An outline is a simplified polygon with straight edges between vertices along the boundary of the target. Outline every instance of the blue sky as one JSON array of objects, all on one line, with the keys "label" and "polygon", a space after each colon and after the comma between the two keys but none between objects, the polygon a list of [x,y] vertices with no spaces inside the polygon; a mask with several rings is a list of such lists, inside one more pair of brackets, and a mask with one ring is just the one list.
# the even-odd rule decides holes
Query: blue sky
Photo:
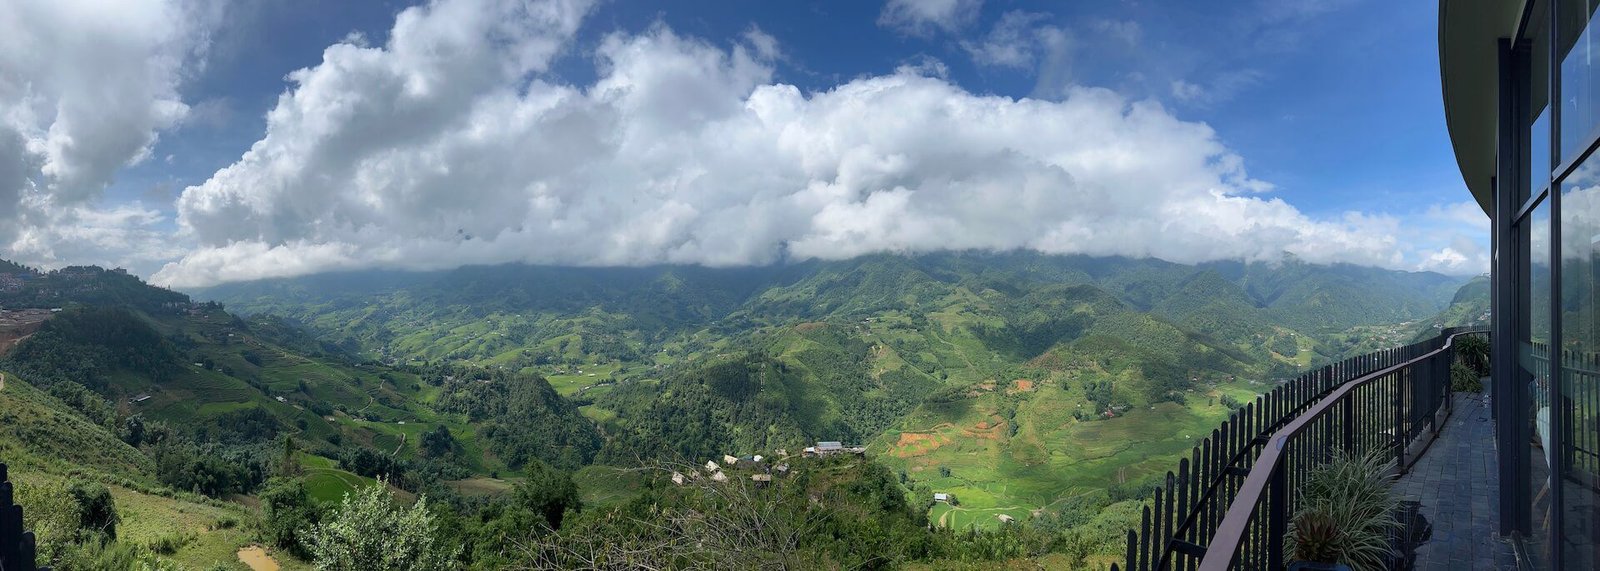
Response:
[{"label": "blue sky", "polygon": [[[940,0],[898,6],[896,2],[610,1],[561,7],[560,22],[536,21],[509,31],[472,18],[474,11],[532,12],[494,0],[450,0],[419,8],[403,2],[236,2],[220,7],[151,0],[131,3],[184,22],[168,34],[128,33],[152,51],[132,53],[125,65],[177,60],[152,74],[154,102],[179,100],[186,109],[176,120],[137,106],[129,123],[154,143],[122,148],[122,165],[107,176],[77,182],[38,165],[72,161],[32,147],[17,158],[27,176],[16,220],[0,219],[0,246],[11,240],[12,257],[45,266],[79,263],[119,264],[179,286],[361,267],[443,268],[456,263],[517,261],[601,265],[671,262],[734,265],[797,257],[842,257],[873,251],[1027,248],[1050,252],[1157,256],[1178,261],[1224,258],[1266,259],[1285,251],[1313,260],[1468,273],[1483,271],[1486,220],[1472,211],[1451,154],[1439,97],[1434,2],[1319,1],[1205,2],[1060,2]],[[406,70],[408,49],[395,40],[396,16],[409,8],[421,25],[489,38],[461,50],[488,59],[457,62],[505,64],[518,53],[506,44],[541,50],[534,63],[473,85],[472,92],[424,101],[433,111],[416,117],[401,104],[388,116],[352,119],[312,103],[338,98],[381,101],[382,72],[337,73],[367,64],[413,80],[433,67]],[[466,126],[504,93],[518,95],[527,112],[583,117],[590,130],[564,134],[571,125],[537,122],[505,137],[536,147],[561,140],[593,142],[595,153],[569,157],[583,172],[512,169],[527,156],[487,156],[448,134],[377,133],[446,114],[439,128],[473,139],[485,128]],[[948,234],[998,235],[999,207],[1038,198],[1040,212],[1081,213],[1118,192],[1119,175],[1157,204],[1185,204],[1211,193],[1240,199],[1195,206],[1218,217],[1208,225],[1118,211],[1032,219],[1027,235],[942,239]],[[841,135],[825,122],[863,105],[878,119],[939,98],[923,121],[971,122],[939,135],[997,133],[996,142],[934,149],[864,135]],[[721,174],[738,158],[684,144],[676,161],[633,163],[606,142],[647,134],[668,142],[685,131],[714,150],[717,137],[745,138],[774,171],[822,162],[770,180]],[[767,86],[793,86],[812,132],[795,144],[770,114],[756,113],[766,129],[729,135]],[[482,185],[484,211],[446,209],[458,231],[415,230],[427,216],[393,206],[438,209],[465,185]],[[1114,155],[1129,171],[1074,170],[1098,146],[1137,149],[1152,142],[1176,147],[1147,157]],[[845,183],[853,158],[792,146],[853,147],[892,165]],[[1257,243],[1257,247],[1204,250],[1175,246],[1187,233]],[[335,144],[311,158],[242,158],[255,145],[265,151]],[[60,79],[56,92],[12,93],[18,102],[70,101],[81,86]],[[22,141],[51,141],[49,117],[12,124]],[[53,8],[24,2],[8,19],[37,29]],[[6,62],[23,74],[56,74],[80,62]],[[1113,226],[1137,227],[1155,238],[1131,247],[1118,245]],[[573,110],[557,112],[536,102],[567,92]],[[416,173],[422,163],[463,178],[438,181]],[[663,131],[655,112],[699,122]],[[949,172],[929,166],[952,155],[974,163]],[[624,222],[613,228],[587,216],[608,209]],[[936,201],[969,200],[971,208],[941,212]],[[298,69],[328,80],[317,86],[288,76]],[[368,49],[342,64],[335,45]],[[809,225],[785,221],[784,208],[811,216]],[[698,99],[728,102],[697,116]],[[643,223],[665,223],[649,236],[632,233]],[[997,189],[1037,184],[1039,188],[1015,196]],[[621,97],[600,93],[610,84],[628,84]],[[772,195],[730,189],[771,184]],[[679,74],[651,84],[652,69]],[[819,200],[817,187],[847,187]],[[530,210],[499,220],[506,207]]]}]

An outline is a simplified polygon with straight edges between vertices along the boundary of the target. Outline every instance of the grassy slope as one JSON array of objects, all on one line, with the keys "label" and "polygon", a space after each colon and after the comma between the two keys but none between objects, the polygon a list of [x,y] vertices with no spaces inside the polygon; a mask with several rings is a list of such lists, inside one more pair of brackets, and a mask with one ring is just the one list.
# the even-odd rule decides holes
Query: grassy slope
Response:
[{"label": "grassy slope", "polygon": [[[18,487],[38,486],[80,477],[102,482],[110,488],[123,523],[119,526],[119,541],[145,546],[163,538],[189,538],[168,559],[184,568],[209,568],[217,562],[236,562],[235,551],[253,542],[243,525],[249,514],[243,506],[175,493],[155,485],[150,460],[100,426],[91,423],[14,375],[5,375],[4,388],[0,390],[0,459],[8,464],[11,478]],[[303,569],[308,567],[287,559],[280,559],[287,569]]]}]

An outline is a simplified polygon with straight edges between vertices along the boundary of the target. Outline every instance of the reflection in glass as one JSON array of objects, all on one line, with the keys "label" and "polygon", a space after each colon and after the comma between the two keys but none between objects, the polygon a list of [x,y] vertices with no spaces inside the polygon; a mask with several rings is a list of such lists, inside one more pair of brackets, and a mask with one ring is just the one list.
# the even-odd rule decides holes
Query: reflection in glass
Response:
[{"label": "reflection in glass", "polygon": [[1530,190],[1536,193],[1550,182],[1550,172],[1552,168],[1550,143],[1551,139],[1549,111],[1547,105],[1530,126],[1530,167],[1529,171],[1530,185]]},{"label": "reflection in glass", "polygon": [[1568,161],[1585,145],[1600,123],[1600,70],[1596,69],[1600,55],[1600,41],[1589,22],[1597,3],[1593,0],[1566,0],[1561,3],[1559,14],[1561,42],[1560,71],[1561,128],[1559,156]]},{"label": "reflection in glass", "polygon": [[1544,200],[1520,223],[1527,226],[1529,232],[1530,268],[1528,317],[1530,324],[1529,337],[1521,341],[1520,364],[1527,375],[1526,387],[1531,438],[1529,456],[1531,467],[1532,526],[1525,543],[1529,556],[1537,569],[1550,568],[1552,561],[1548,539],[1550,535],[1552,494],[1550,467],[1553,457],[1550,398],[1551,284],[1550,200]]},{"label": "reflection in glass", "polygon": [[1594,569],[1599,561],[1595,550],[1600,541],[1596,525],[1600,520],[1600,507],[1595,486],[1600,475],[1600,385],[1600,189],[1600,159],[1590,158],[1562,183],[1561,221],[1561,277],[1560,292],[1563,366],[1559,400],[1561,404],[1562,476],[1559,480],[1562,494],[1561,530],[1558,534],[1564,567],[1571,569]]}]

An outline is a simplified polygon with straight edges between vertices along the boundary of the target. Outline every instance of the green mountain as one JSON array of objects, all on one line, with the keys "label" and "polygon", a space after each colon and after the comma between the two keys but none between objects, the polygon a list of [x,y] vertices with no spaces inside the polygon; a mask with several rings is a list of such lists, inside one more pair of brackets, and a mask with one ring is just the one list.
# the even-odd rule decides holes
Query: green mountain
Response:
[{"label": "green mountain", "polygon": [[[1362,331],[1414,329],[1430,318],[1470,312],[1472,283],[1447,304],[1460,281],[1442,276],[1301,263],[1180,265],[1158,260],[957,253],[920,256],[877,255],[851,260],[736,269],[685,267],[614,268],[474,267],[442,272],[358,272],[229,285],[194,293],[204,304],[115,271],[81,267],[41,274],[24,268],[0,302],[21,319],[2,333],[10,348],[0,359],[15,389],[0,389],[0,413],[23,446],[0,447],[30,477],[52,482],[80,472],[106,479],[150,514],[201,509],[181,502],[219,502],[205,514],[250,514],[256,501],[280,502],[284,490],[303,489],[313,505],[333,505],[345,493],[386,479],[403,500],[422,493],[448,501],[461,526],[492,546],[502,525],[523,526],[506,504],[518,480],[572,472],[599,525],[652,494],[632,469],[797,449],[823,439],[868,446],[871,466],[899,475],[895,486],[939,527],[995,529],[1000,515],[1033,522],[1094,561],[1114,556],[1120,536],[1064,522],[1115,530],[1130,524],[1149,482],[1235,406],[1295,370],[1351,350]],[[197,562],[237,546],[244,536],[222,533],[180,549],[175,557]],[[941,535],[948,556],[987,536]],[[1352,303],[1363,309],[1356,317],[1326,315]],[[960,505],[932,502],[933,492],[955,493]],[[296,550],[296,541],[278,536],[274,545]]]},{"label": "green mountain", "polygon": [[1441,328],[1456,327],[1472,327],[1487,326],[1490,322],[1490,282],[1487,276],[1478,276],[1460,287],[1452,298],[1448,307],[1436,315],[1424,320],[1417,326],[1415,334],[1418,339],[1435,335]]},{"label": "green mountain", "polygon": [[[1072,285],[1094,286],[1136,311],[1149,312],[1242,350],[1273,344],[1289,330],[1320,337],[1360,325],[1418,320],[1443,310],[1461,280],[1437,274],[1307,264],[1289,258],[1277,264],[1217,262],[1192,266],[1159,261],[1031,254],[951,254],[915,256],[876,255],[838,262],[811,262],[763,268],[723,269],[672,267],[589,269],[509,265],[423,273],[375,272],[234,284],[193,292],[200,298],[220,301],[245,314],[270,313],[285,316],[344,348],[374,356],[460,360],[525,368],[538,362],[659,361],[660,350],[745,334],[754,328],[829,317],[866,316],[895,311],[930,313],[964,302],[986,311],[994,304],[1022,307],[1049,296],[1045,288]],[[1053,339],[1027,340],[1027,349],[1039,352]]]}]

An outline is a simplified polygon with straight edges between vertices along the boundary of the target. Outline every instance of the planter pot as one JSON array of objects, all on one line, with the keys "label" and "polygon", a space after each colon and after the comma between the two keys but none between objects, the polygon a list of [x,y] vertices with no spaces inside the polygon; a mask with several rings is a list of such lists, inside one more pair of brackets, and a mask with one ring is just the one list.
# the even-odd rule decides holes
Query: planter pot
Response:
[{"label": "planter pot", "polygon": [[1300,561],[1289,562],[1287,567],[1287,571],[1352,571],[1350,567],[1346,565],[1337,563]]}]

